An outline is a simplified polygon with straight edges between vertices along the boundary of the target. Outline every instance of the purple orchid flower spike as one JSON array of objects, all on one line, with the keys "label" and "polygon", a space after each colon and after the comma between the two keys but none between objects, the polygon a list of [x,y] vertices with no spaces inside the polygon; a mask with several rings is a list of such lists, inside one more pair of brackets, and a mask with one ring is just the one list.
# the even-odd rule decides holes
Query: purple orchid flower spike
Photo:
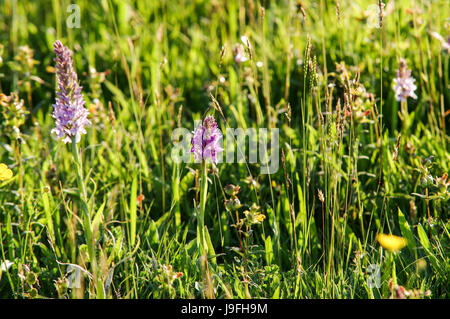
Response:
[{"label": "purple orchid flower spike", "polygon": [[80,140],[82,134],[86,134],[85,126],[92,124],[88,119],[89,111],[84,107],[85,101],[81,92],[82,87],[78,83],[78,78],[76,73],[73,68],[72,52],[58,40],[54,42],[54,51],[57,57],[54,60],[56,64],[57,86],[58,84],[56,102],[53,106],[54,108],[52,116],[55,120],[56,127],[52,131],[58,138],[62,138],[64,143],[72,142],[73,136],[77,144]]},{"label": "purple orchid flower spike", "polygon": [[414,84],[415,80],[411,75],[411,70],[407,70],[407,64],[405,60],[401,58],[399,65],[399,69],[395,72],[397,72],[397,76],[394,80],[394,84],[393,88],[395,92],[395,96],[396,100],[402,102],[406,101],[409,96],[414,99],[418,99],[414,92],[418,87]]},{"label": "purple orchid flower spike", "polygon": [[194,135],[191,141],[192,147],[190,152],[194,153],[195,160],[207,160],[209,157],[216,165],[218,161],[217,155],[224,150],[219,143],[219,141],[222,137],[222,134],[213,116],[210,115],[205,118],[202,125],[201,123],[193,133]]}]

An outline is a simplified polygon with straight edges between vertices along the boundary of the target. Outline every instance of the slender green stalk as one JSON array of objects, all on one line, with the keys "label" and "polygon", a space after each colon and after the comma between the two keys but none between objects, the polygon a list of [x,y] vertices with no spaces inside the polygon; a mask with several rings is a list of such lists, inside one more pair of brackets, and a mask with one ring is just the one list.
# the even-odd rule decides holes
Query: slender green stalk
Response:
[{"label": "slender green stalk", "polygon": [[199,249],[199,253],[200,257],[207,253],[207,248],[205,235],[204,230],[204,220],[206,204],[207,194],[208,189],[207,180],[207,165],[204,159],[201,165],[201,180],[200,201],[200,205],[199,214],[197,214],[198,224],[198,234],[197,241]]},{"label": "slender green stalk", "polygon": [[[72,151],[77,170],[77,177],[78,187],[80,194],[80,204],[83,214],[83,227],[85,234],[86,243],[88,250],[89,257],[91,264],[91,268],[94,278],[96,278],[96,260],[91,221],[91,218],[88,206],[86,188],[84,183],[82,162],[79,150],[74,136],[72,139]],[[103,288],[98,290],[99,284],[97,281],[97,292],[100,296],[101,299]]]},{"label": "slender green stalk", "polygon": [[[8,269],[5,269],[6,275],[8,278],[8,279],[14,298],[16,298],[16,293],[14,283],[12,279]],[[2,261],[6,261],[6,258],[3,243],[3,238],[1,230],[1,226],[0,228],[0,247],[2,259]],[[0,274],[2,275],[3,271],[1,270],[0,269]],[[1,280],[1,275],[0,278]]]}]

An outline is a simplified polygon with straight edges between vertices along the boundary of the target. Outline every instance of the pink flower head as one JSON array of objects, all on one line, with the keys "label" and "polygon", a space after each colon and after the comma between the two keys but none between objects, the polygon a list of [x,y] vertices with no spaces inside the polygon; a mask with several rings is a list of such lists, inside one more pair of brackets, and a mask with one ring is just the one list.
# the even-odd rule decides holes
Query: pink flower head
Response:
[{"label": "pink flower head", "polygon": [[397,76],[394,80],[394,84],[393,88],[395,92],[395,96],[396,100],[401,102],[406,101],[408,97],[416,99],[418,98],[414,92],[418,87],[414,84],[415,80],[411,75],[411,71],[407,69],[407,65],[405,60],[401,59],[399,64],[399,68],[396,72]]},{"label": "pink flower head", "polygon": [[206,160],[209,158],[217,164],[218,160],[216,155],[224,150],[223,149],[218,141],[222,138],[222,134],[213,116],[210,115],[205,118],[202,125],[201,123],[193,133],[194,135],[191,141],[192,146],[191,151],[194,155],[195,160]]},{"label": "pink flower head", "polygon": [[233,51],[234,55],[234,59],[236,63],[242,63],[248,61],[248,57],[246,55],[245,49],[243,45],[238,43],[235,47]]},{"label": "pink flower head", "polygon": [[56,103],[52,105],[54,108],[52,116],[55,120],[56,127],[52,130],[59,138],[63,138],[63,143],[72,142],[72,137],[75,137],[75,142],[79,143],[82,134],[86,134],[85,126],[92,124],[87,118],[89,111],[84,107],[85,101],[81,92],[82,87],[78,83],[77,74],[73,68],[73,64],[71,56],[73,53],[58,40],[54,44],[54,51],[57,57],[54,59],[56,63],[56,71],[58,88],[57,91]]},{"label": "pink flower head", "polygon": [[252,46],[248,39],[248,37],[244,35],[245,36],[241,36],[241,40],[244,45],[237,43],[233,49],[234,59],[236,63],[242,63],[248,61],[249,59],[247,50],[251,50]]}]

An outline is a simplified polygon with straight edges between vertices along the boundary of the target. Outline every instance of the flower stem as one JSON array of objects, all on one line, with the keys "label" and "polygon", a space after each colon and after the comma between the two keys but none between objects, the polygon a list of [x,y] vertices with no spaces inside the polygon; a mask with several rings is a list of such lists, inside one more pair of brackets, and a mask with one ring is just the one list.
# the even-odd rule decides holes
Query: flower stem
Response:
[{"label": "flower stem", "polygon": [[87,201],[87,194],[84,182],[82,164],[81,156],[78,150],[77,144],[74,136],[72,139],[72,151],[77,171],[77,177],[78,187],[80,194],[80,203],[83,214],[83,227],[85,232],[86,242],[88,250],[89,257],[91,264],[94,277],[96,277],[96,262],[94,245],[93,238],[91,221],[90,214]]},{"label": "flower stem", "polygon": [[201,164],[202,170],[201,180],[200,201],[200,208],[198,216],[198,228],[199,233],[198,242],[200,257],[206,253],[207,249],[204,230],[204,220],[208,187],[207,182],[207,165],[204,159]]},{"label": "flower stem", "polygon": [[[85,187],[83,178],[82,163],[80,154],[78,151],[77,143],[75,142],[75,138],[72,138],[72,151],[77,168],[77,180],[80,193],[80,197],[83,202],[86,202],[87,198],[87,195]],[[87,215],[89,216],[89,211],[87,211]]]}]

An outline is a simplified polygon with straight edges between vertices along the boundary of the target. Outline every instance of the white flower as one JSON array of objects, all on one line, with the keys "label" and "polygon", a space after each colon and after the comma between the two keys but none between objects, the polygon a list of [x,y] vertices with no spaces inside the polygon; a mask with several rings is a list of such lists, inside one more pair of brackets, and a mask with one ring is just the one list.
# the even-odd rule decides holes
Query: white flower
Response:
[{"label": "white flower", "polygon": [[249,60],[246,54],[244,46],[241,44],[237,44],[233,50],[235,62],[237,63],[241,63],[245,62]]},{"label": "white flower", "polygon": [[13,264],[13,262],[8,261],[10,260],[5,260],[5,262],[2,262],[0,265],[0,273],[4,271],[7,271]]},{"label": "white flower", "polygon": [[243,35],[242,37],[241,35],[241,40],[244,44],[244,45],[250,49],[252,49],[252,46],[247,36]]}]

